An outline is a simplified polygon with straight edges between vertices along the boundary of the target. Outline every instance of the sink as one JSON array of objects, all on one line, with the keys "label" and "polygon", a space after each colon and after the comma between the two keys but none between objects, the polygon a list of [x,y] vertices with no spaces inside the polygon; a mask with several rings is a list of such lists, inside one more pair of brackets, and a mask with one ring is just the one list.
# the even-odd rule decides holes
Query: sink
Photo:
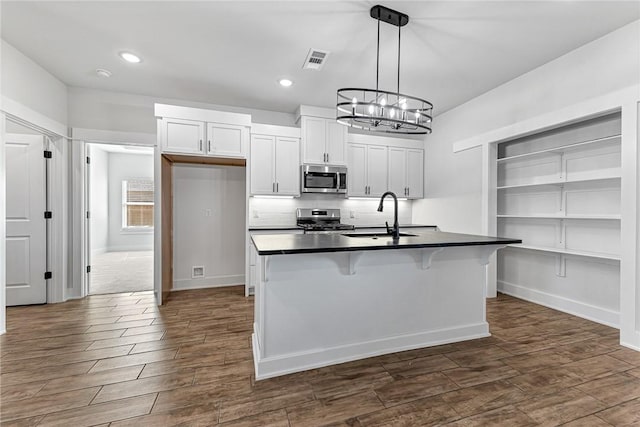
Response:
[{"label": "sink", "polygon": [[[371,238],[375,239],[380,238],[391,238],[391,235],[384,233],[344,233],[343,236],[355,238]],[[400,237],[414,237],[418,235],[406,233],[400,233]]]}]

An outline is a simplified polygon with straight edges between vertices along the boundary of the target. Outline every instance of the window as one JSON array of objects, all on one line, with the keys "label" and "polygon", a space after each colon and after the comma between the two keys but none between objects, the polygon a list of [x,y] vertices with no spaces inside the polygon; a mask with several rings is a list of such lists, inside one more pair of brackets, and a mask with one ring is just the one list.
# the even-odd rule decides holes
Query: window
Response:
[{"label": "window", "polygon": [[153,229],[154,185],[153,180],[147,179],[130,179],[122,181],[122,197],[123,201],[122,220],[122,227],[127,230],[136,229]]}]

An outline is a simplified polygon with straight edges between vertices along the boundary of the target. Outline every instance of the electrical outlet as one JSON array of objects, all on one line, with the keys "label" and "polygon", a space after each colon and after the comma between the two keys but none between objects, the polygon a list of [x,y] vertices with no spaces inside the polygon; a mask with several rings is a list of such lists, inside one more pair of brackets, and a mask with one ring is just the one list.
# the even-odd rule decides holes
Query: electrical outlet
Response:
[{"label": "electrical outlet", "polygon": [[351,219],[355,219],[356,218],[356,214],[355,211],[351,210],[350,213],[350,217]]},{"label": "electrical outlet", "polygon": [[204,211],[205,217],[210,217],[212,216],[212,212],[211,209],[205,209]]},{"label": "electrical outlet", "polygon": [[252,217],[255,218],[259,218],[259,214],[257,210],[252,210]]}]

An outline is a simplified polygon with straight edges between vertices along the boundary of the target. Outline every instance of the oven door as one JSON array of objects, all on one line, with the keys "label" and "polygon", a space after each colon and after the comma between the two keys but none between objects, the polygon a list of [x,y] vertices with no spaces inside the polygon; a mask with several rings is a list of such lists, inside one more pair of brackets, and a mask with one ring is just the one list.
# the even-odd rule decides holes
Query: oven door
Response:
[{"label": "oven door", "polygon": [[321,171],[313,170],[309,170],[310,166],[303,166],[302,177],[302,191],[306,193],[334,193],[338,192],[339,182],[339,174],[335,172],[326,170]]}]

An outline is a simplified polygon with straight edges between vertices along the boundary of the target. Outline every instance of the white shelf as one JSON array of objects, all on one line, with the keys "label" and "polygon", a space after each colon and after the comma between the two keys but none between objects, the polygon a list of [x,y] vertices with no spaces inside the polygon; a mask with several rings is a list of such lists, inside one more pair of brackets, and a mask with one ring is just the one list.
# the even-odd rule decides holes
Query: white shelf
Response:
[{"label": "white shelf", "polygon": [[511,244],[507,247],[513,248],[547,252],[560,254],[586,257],[602,259],[614,260],[619,261],[621,256],[614,254],[607,254],[584,251],[549,247],[535,246],[523,244]]},{"label": "white shelf", "polygon": [[498,218],[513,218],[536,219],[573,219],[596,220],[620,220],[622,216],[618,215],[575,215],[563,215],[531,214],[527,215],[509,214],[499,214],[495,216]]},{"label": "white shelf", "polygon": [[497,190],[515,189],[522,188],[538,187],[549,186],[556,186],[568,184],[568,185],[580,183],[607,182],[605,181],[620,181],[621,177],[618,175],[616,176],[601,177],[593,178],[589,178],[576,180],[554,181],[526,184],[522,184],[502,186],[497,186]]},{"label": "white shelf", "polygon": [[507,157],[497,159],[497,162],[500,163],[518,159],[520,159],[542,155],[555,153],[560,154],[576,149],[585,148],[590,145],[596,145],[600,144],[607,145],[613,140],[622,136],[618,134],[616,135],[610,136],[591,140],[548,149]]}]

